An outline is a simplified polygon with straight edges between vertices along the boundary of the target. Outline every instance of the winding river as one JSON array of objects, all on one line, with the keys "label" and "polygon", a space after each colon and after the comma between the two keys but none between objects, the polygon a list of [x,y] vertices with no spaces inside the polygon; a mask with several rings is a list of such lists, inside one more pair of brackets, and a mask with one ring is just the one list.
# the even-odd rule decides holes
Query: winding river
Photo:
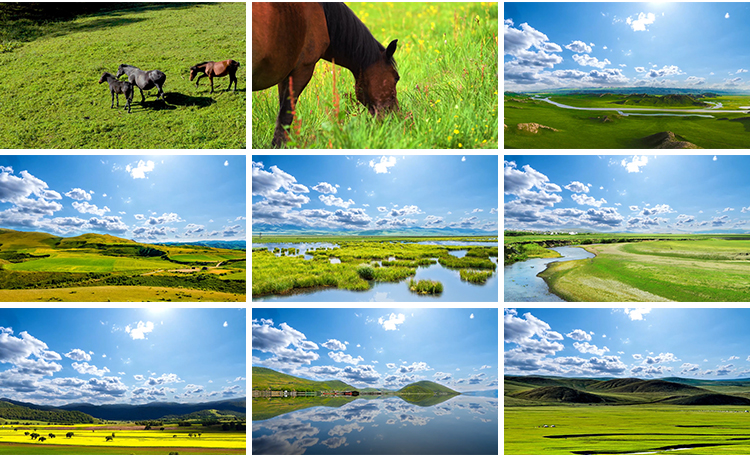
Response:
[{"label": "winding river", "polygon": [[[566,109],[589,111],[615,111],[622,116],[667,116],[690,117],[702,117],[713,118],[713,116],[704,114],[695,114],[698,113],[733,113],[748,114],[748,109],[732,110],[722,109],[722,103],[707,102],[715,105],[708,109],[676,109],[654,108],[595,108],[591,107],[587,108],[570,106],[552,101],[549,97],[543,98],[536,96],[531,98],[534,100],[546,102],[558,107]],[[624,113],[623,111],[644,111],[649,112],[658,111],[661,113],[654,114]]]},{"label": "winding river", "polygon": [[551,293],[545,281],[537,275],[546,269],[547,265],[552,262],[578,260],[592,258],[596,255],[578,247],[565,246],[549,248],[560,253],[562,257],[554,258],[535,258],[515,263],[504,267],[504,302],[564,302],[564,300]]}]

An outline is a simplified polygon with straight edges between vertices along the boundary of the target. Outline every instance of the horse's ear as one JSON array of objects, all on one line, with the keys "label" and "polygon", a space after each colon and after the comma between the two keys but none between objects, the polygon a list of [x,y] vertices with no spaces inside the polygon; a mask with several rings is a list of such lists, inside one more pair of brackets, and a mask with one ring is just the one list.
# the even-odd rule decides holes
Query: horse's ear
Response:
[{"label": "horse's ear", "polygon": [[390,60],[393,56],[396,50],[398,40],[396,39],[391,42],[388,46],[385,53],[386,53],[386,59]]}]

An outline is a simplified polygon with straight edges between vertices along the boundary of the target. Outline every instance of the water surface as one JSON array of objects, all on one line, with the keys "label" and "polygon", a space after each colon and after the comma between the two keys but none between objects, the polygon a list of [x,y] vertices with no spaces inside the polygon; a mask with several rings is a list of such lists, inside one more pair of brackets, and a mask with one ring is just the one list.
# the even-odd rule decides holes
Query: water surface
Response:
[{"label": "water surface", "polygon": [[547,263],[592,258],[596,256],[582,248],[566,246],[549,248],[560,253],[563,257],[553,258],[535,258],[515,263],[504,267],[504,301],[509,302],[564,302],[564,300],[550,292],[546,282],[537,275],[546,269]]},{"label": "water surface", "polygon": [[[459,395],[447,398],[444,402],[427,406],[413,404],[395,396],[356,399],[337,408],[321,406],[298,410],[267,419],[252,422],[252,454],[294,455],[337,454],[361,454],[392,455],[414,454],[437,455],[498,454],[498,398],[491,398]],[[253,405],[260,401],[253,399]]]}]

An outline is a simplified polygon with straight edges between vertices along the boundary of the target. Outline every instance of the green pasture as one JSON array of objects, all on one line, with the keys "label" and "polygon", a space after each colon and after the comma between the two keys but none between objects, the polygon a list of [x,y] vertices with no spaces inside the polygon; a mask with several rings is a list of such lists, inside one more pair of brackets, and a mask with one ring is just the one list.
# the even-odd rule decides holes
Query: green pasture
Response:
[{"label": "green pasture", "polygon": [[244,257],[244,252],[240,254],[236,253],[205,253],[183,254],[176,254],[174,255],[170,254],[170,258],[175,261],[194,262],[220,262],[225,260],[236,259],[239,257]]},{"label": "green pasture", "polygon": [[233,293],[191,288],[173,287],[162,287],[155,285],[123,285],[121,286],[95,286],[55,288],[39,288],[6,290],[0,288],[0,301],[31,302],[144,302],[148,301],[165,302],[243,302],[247,299],[245,293]]},{"label": "green pasture", "polygon": [[[750,431],[747,426],[750,416],[745,407],[727,406],[674,406],[666,405],[602,406],[580,405],[516,407],[506,405],[504,409],[504,454],[619,454],[642,453],[677,454],[750,454]],[[677,450],[664,450],[673,447]]]},{"label": "green pasture", "polygon": [[[350,70],[336,66],[335,88],[340,104],[336,110],[334,94],[333,65],[321,59],[312,79],[302,94],[296,108],[300,126],[299,135],[293,135],[288,147],[305,148],[491,148],[498,149],[498,3],[417,3],[369,2],[347,4],[383,46],[398,38],[398,47],[394,56],[400,77],[397,87],[400,112],[376,121],[354,97],[354,79]],[[252,148],[270,148],[279,107],[277,88],[252,93]]]},{"label": "green pasture", "polygon": [[158,258],[146,258],[107,256],[92,253],[70,252],[52,252],[53,256],[47,258],[33,259],[20,263],[3,265],[5,269],[20,271],[72,272],[114,272],[145,271],[163,269],[176,269],[184,266]]},{"label": "green pasture", "polygon": [[[653,148],[645,138],[658,133],[669,131],[674,133],[678,140],[689,142],[706,149],[749,148],[748,135],[750,131],[750,116],[737,113],[715,113],[713,118],[664,116],[620,116],[616,111],[584,111],[559,108],[548,103],[532,100],[525,96],[505,97],[504,108],[504,147],[540,149],[561,148],[587,148],[606,149],[625,148],[630,149]],[[568,102],[571,106],[592,107],[610,105],[609,101],[597,101],[592,97],[554,95],[552,101]],[[750,106],[750,97],[745,96],[706,98],[706,100],[723,103],[725,109],[735,109],[740,106]],[[557,130],[541,129],[536,133],[518,129],[518,123],[537,123]]]},{"label": "green pasture", "polygon": [[[219,148],[243,149],[246,145],[246,3],[143,3],[112,6],[103,11],[61,21],[15,20],[0,6],[3,26],[0,30],[0,67],[7,70],[0,81],[0,119],[4,122],[0,134],[0,147],[27,149],[69,148],[124,149]],[[159,69],[167,75],[164,87],[166,102],[155,103],[156,89],[145,91],[146,103],[141,105],[140,91],[136,88],[131,115],[124,110],[125,98],[119,95],[119,109],[110,109],[109,85],[97,83],[104,71],[116,75],[118,66],[124,63],[146,70]],[[215,79],[215,92],[211,95],[208,79],[202,78],[199,89],[189,80],[189,67],[203,61],[219,61],[231,58],[240,62],[237,92],[225,92],[229,77]]]},{"label": "green pasture", "polygon": [[704,239],[692,241],[656,241],[629,243],[588,245],[582,246],[597,256],[592,259],[552,263],[540,275],[547,282],[551,291],[567,301],[714,301],[718,302],[735,301],[750,301],[750,242],[741,240]]}]

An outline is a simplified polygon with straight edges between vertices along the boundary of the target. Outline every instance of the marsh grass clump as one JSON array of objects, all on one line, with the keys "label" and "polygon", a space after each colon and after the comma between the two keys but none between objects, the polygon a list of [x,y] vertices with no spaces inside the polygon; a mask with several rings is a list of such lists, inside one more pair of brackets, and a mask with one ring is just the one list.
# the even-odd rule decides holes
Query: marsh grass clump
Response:
[{"label": "marsh grass clump", "polygon": [[442,283],[438,281],[427,280],[423,280],[415,281],[412,277],[408,284],[410,291],[417,293],[421,295],[430,295],[439,294],[443,292],[443,287]]},{"label": "marsh grass clump", "polygon": [[495,273],[492,271],[483,271],[468,269],[461,269],[459,272],[461,280],[476,284],[483,284]]},{"label": "marsh grass clump", "polygon": [[494,271],[496,268],[496,264],[485,258],[468,257],[468,253],[466,257],[460,258],[455,257],[450,255],[446,256],[441,256],[439,259],[439,263],[445,267],[453,269],[463,269],[467,268],[480,269],[490,269]]},{"label": "marsh grass clump", "polygon": [[363,279],[368,280],[373,280],[375,276],[375,271],[372,267],[368,265],[363,264],[357,267],[357,272],[359,276]]}]

